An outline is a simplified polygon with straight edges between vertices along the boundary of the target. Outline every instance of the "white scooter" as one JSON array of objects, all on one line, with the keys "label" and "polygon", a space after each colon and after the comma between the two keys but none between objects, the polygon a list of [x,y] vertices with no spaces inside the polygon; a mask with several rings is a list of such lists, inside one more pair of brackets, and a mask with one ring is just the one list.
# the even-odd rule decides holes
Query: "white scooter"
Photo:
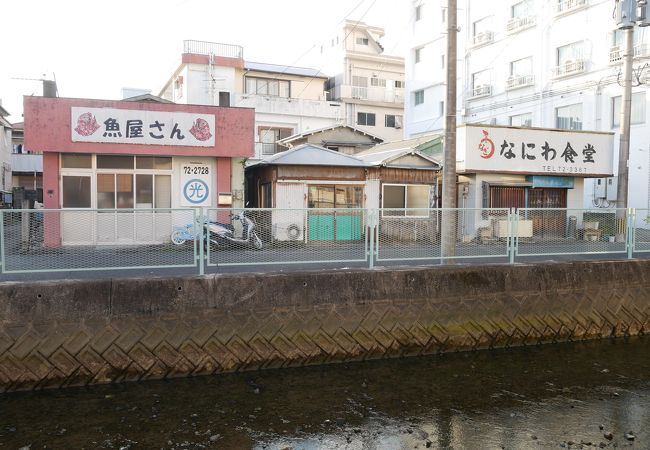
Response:
[{"label": "white scooter", "polygon": [[204,226],[206,232],[205,236],[207,241],[218,246],[222,246],[231,243],[243,245],[250,245],[257,249],[263,249],[263,243],[255,231],[256,226],[253,220],[246,216],[243,209],[239,213],[231,215],[231,220],[241,222],[242,232],[241,237],[235,237],[235,227],[231,224],[207,221]]}]

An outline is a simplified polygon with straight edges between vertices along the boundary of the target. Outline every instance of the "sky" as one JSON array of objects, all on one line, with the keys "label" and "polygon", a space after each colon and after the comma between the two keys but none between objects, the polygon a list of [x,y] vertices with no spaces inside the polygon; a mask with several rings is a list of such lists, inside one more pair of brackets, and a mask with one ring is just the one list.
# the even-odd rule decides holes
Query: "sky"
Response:
[{"label": "sky", "polygon": [[56,79],[60,97],[120,99],[124,87],[150,89],[155,96],[180,63],[183,40],[191,39],[238,45],[244,47],[244,60],[319,69],[316,57],[321,44],[338,32],[345,18],[385,28],[386,35],[382,41],[387,55],[404,55],[409,0],[329,0],[322,2],[311,0],[115,0],[108,2],[69,0],[15,0],[2,3],[3,42],[0,63],[0,97],[3,107],[10,113],[9,122],[22,122],[22,95],[41,95],[42,87],[39,78]]}]

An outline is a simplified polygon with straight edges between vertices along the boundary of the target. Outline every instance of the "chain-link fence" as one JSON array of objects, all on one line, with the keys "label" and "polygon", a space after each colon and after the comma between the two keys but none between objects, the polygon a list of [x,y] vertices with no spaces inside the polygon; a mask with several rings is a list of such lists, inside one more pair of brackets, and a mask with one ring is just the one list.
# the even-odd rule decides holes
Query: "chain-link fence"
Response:
[{"label": "chain-link fence", "polygon": [[362,262],[367,261],[369,256],[368,243],[368,212],[363,209],[313,209],[211,209],[207,211],[206,232],[207,266],[260,265],[339,263]]},{"label": "chain-link fence", "polygon": [[633,251],[643,253],[650,252],[650,209],[637,209],[633,211],[633,215],[631,219],[632,227],[631,227],[633,238]]},{"label": "chain-link fence", "polygon": [[514,238],[516,256],[561,255],[612,253],[623,253],[627,252],[628,234],[628,215],[626,209],[567,209],[545,208],[543,209],[518,209],[516,214]]},{"label": "chain-link fence", "polygon": [[598,209],[445,209],[381,209],[377,210],[312,208],[308,209],[186,209],[53,210],[2,210],[0,224],[1,269],[3,273],[19,273],[121,269],[192,268],[203,274],[210,266],[214,272],[225,266],[239,266],[300,265],[304,267],[355,267],[396,262],[431,263],[451,259],[465,260],[480,259],[492,262],[515,261],[552,255],[573,255],[626,254],[650,252],[650,210]]},{"label": "chain-link fence", "polygon": [[3,273],[100,270],[115,269],[188,267],[197,266],[197,240],[193,234],[196,212],[191,209],[158,209],[82,210],[67,209],[57,210],[34,209],[30,210],[2,210],[1,230],[2,268]]},{"label": "chain-link fence", "polygon": [[466,209],[379,209],[377,232],[377,261],[394,261],[479,258],[494,257],[507,257],[509,246],[510,218],[508,209]]}]

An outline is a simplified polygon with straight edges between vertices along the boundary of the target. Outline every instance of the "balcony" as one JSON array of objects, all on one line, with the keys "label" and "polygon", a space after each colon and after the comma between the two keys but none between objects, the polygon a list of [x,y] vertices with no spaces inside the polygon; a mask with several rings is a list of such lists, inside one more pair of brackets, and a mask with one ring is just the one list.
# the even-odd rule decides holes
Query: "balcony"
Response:
[{"label": "balcony", "polygon": [[404,103],[404,89],[402,88],[389,89],[381,87],[364,87],[348,85],[340,85],[340,98],[349,98],[377,102],[389,103],[401,105]]},{"label": "balcony", "polygon": [[[621,46],[616,45],[611,47],[610,52],[609,60],[611,64],[615,64],[623,62],[623,55],[624,51]],[[634,46],[634,52],[633,59],[639,59],[646,58],[650,57],[650,47],[646,44],[638,44]]]},{"label": "balcony", "polygon": [[536,16],[527,16],[525,17],[518,17],[512,18],[508,21],[507,26],[507,32],[510,34],[516,33],[528,28],[533,27],[536,23]]},{"label": "balcony", "polygon": [[515,76],[511,76],[507,79],[506,88],[508,90],[512,90],[516,89],[530,86],[534,85],[534,75],[519,75]]},{"label": "balcony", "polygon": [[274,143],[270,143],[256,142],[255,145],[255,150],[256,156],[261,157],[270,156],[280,152],[288,150],[287,148],[278,144]]},{"label": "balcony", "polygon": [[472,99],[475,99],[490,96],[492,93],[492,87],[493,86],[484,84],[485,85],[479,85],[473,88],[472,93]]},{"label": "balcony", "polygon": [[332,101],[303,99],[264,95],[254,94],[243,94],[239,93],[234,95],[232,106],[255,108],[257,113],[265,113],[281,115],[298,116],[304,116],[329,119],[338,119],[342,113],[340,103]]},{"label": "balcony", "polygon": [[202,55],[211,55],[219,57],[223,57],[243,59],[243,47],[237,45],[225,44],[193,40],[183,40],[184,48],[184,53],[188,53]]},{"label": "balcony", "polygon": [[552,69],[553,77],[558,78],[565,77],[577,74],[584,73],[586,69],[586,60],[579,60],[577,61],[568,61],[563,64],[557,66]]},{"label": "balcony", "polygon": [[472,42],[472,46],[476,47],[489,44],[490,43],[494,42],[494,32],[490,31],[485,31],[477,34],[473,37]]},{"label": "balcony", "polygon": [[555,15],[557,16],[567,14],[580,9],[587,6],[588,2],[587,0],[558,0],[558,1],[555,7]]}]

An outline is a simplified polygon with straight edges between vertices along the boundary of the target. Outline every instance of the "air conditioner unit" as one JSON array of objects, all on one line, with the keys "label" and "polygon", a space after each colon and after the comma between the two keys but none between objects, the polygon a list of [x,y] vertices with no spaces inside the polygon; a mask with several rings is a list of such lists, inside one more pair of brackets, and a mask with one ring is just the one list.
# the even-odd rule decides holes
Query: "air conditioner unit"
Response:
[{"label": "air conditioner unit", "polygon": [[301,224],[293,223],[277,223],[273,225],[273,238],[278,241],[304,241],[304,229]]}]

